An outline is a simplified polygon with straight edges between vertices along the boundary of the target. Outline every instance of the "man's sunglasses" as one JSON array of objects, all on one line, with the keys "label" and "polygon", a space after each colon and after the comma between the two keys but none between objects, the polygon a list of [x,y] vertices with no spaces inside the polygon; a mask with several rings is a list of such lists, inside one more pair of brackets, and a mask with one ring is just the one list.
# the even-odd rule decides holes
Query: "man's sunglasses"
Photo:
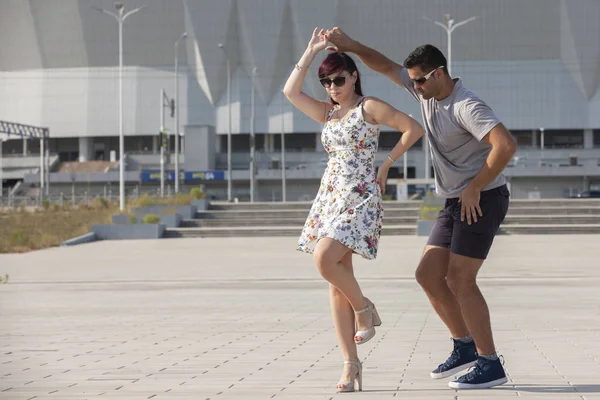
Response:
[{"label": "man's sunglasses", "polygon": [[445,68],[442,66],[438,66],[440,67],[435,68],[427,74],[421,77],[414,79],[410,79],[411,81],[412,82],[416,84],[422,85],[432,76],[433,72],[440,68]]},{"label": "man's sunglasses", "polygon": [[345,85],[346,80],[346,76],[338,76],[332,79],[328,78],[323,78],[319,80],[322,86],[326,88],[330,88],[333,83],[336,87],[341,87]]}]

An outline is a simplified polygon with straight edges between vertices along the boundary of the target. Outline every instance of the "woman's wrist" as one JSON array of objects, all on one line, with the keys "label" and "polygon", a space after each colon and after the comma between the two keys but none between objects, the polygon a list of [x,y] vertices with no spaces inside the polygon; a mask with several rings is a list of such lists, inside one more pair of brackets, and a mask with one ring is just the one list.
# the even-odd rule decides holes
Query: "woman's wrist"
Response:
[{"label": "woman's wrist", "polygon": [[307,57],[309,57],[309,64],[314,59],[319,52],[319,50],[315,50],[313,47],[309,46],[306,49],[302,58]]}]

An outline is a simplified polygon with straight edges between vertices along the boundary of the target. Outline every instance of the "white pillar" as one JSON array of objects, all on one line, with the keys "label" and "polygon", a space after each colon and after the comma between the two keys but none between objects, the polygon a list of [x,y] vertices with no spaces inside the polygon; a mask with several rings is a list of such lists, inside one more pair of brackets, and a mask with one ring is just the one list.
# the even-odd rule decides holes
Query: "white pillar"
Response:
[{"label": "white pillar", "polygon": [[2,138],[0,138],[0,198],[4,197],[3,196],[3,161],[2,146],[4,139]]},{"label": "white pillar", "polygon": [[594,143],[593,130],[591,129],[585,129],[583,133],[584,137],[583,138],[583,145],[585,149],[590,149],[594,147]]},{"label": "white pillar", "polygon": [[91,138],[85,137],[80,137],[79,140],[79,161],[82,162],[90,161],[91,159],[91,152],[92,142]]}]

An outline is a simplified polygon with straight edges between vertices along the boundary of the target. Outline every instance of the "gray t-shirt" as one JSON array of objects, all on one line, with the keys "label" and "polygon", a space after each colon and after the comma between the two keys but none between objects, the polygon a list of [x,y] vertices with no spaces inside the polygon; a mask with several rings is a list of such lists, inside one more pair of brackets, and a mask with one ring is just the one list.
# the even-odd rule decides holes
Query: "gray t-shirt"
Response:
[{"label": "gray t-shirt", "polygon": [[[402,83],[407,90],[421,105],[422,115],[427,138],[430,144],[432,164],[435,174],[436,190],[439,195],[448,198],[459,197],[460,193],[482,169],[491,150],[491,146],[481,140],[500,122],[490,107],[463,86],[460,79],[456,79],[454,89],[450,96],[440,101],[433,98],[426,101],[416,92],[406,69],[403,68],[400,75]],[[489,190],[504,185],[507,181],[501,173],[489,183],[483,190]]]}]

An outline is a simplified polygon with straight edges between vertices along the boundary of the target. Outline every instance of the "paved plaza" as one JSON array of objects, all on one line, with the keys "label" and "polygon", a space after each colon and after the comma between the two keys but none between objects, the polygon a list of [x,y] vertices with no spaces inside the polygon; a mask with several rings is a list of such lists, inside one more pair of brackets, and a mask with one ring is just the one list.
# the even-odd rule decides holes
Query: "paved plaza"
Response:
[{"label": "paved plaza", "polygon": [[294,251],[296,238],[227,238],[100,242],[68,248],[57,248],[20,255],[0,255],[0,275],[10,274],[9,283],[0,286],[0,399],[179,399],[322,399],[341,398],[384,399],[551,399],[600,399],[600,236],[596,235],[499,236],[479,279],[490,306],[498,350],[504,357],[510,383],[494,389],[470,391],[448,389],[447,379],[431,380],[428,372],[446,359],[452,347],[449,336],[414,279],[414,270],[426,239],[408,236],[383,237],[377,261],[355,260],[355,269],[366,295],[375,302],[384,323],[373,340],[358,349],[364,364],[364,392],[351,394],[334,393],[342,365],[330,316],[327,284],[317,275],[310,256]]}]

